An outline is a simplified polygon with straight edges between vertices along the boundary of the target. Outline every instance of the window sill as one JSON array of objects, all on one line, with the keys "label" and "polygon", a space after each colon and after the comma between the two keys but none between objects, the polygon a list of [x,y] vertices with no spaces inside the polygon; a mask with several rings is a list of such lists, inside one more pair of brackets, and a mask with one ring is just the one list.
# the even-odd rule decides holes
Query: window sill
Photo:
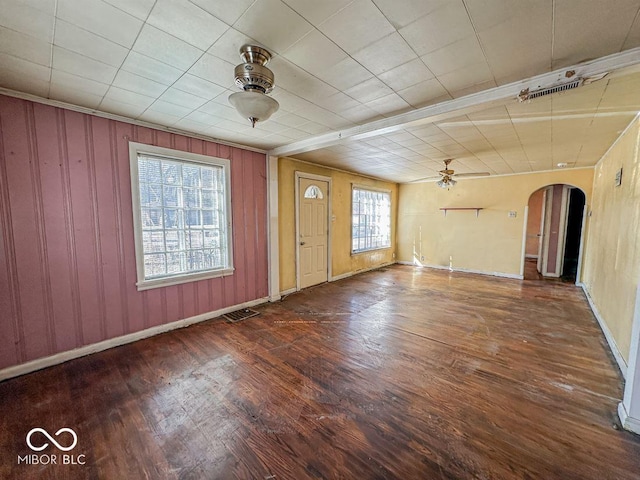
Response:
[{"label": "window sill", "polygon": [[355,251],[351,251],[352,256],[361,254],[366,253],[368,253],[382,250],[386,250],[391,249],[391,246],[386,246],[382,247],[378,247],[367,249],[359,250]]},{"label": "window sill", "polygon": [[162,278],[138,281],[136,284],[138,291],[143,291],[151,289],[187,283],[233,275],[234,273],[234,268],[229,268],[225,269],[208,271]]}]

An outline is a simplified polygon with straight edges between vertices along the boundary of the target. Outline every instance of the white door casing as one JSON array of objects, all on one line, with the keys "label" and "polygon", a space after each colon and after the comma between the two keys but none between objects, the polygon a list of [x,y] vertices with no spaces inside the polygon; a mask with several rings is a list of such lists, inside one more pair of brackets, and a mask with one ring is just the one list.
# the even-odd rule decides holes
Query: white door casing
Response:
[{"label": "white door casing", "polygon": [[296,172],[296,212],[297,266],[297,288],[301,289],[329,281],[329,223],[330,193],[330,179],[313,175]]}]

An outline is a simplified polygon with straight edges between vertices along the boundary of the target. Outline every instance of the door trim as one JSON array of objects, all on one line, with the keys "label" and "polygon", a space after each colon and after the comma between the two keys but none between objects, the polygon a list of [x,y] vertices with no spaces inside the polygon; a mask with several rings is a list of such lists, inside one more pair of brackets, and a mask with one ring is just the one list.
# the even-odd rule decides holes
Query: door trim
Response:
[{"label": "door trim", "polygon": [[300,223],[299,219],[300,211],[299,184],[301,178],[326,182],[328,183],[328,190],[327,195],[328,199],[327,208],[327,236],[327,280],[330,281],[332,277],[332,238],[331,234],[332,230],[331,220],[332,214],[332,178],[325,176],[308,173],[300,171],[295,171],[295,183],[294,187],[295,205],[295,250],[296,272],[296,291],[301,291],[300,276],[300,251],[299,253]]}]

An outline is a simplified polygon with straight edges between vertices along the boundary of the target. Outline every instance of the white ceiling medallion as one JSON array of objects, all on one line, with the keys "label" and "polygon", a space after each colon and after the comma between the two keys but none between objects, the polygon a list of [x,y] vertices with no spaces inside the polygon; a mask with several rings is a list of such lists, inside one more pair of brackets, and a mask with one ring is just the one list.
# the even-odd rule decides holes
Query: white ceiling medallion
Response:
[{"label": "white ceiling medallion", "polygon": [[274,86],[274,73],[265,66],[271,59],[271,54],[266,49],[251,45],[245,45],[240,48],[240,53],[243,63],[235,67],[235,83],[244,91],[231,94],[228,98],[230,102],[243,117],[248,119],[254,128],[256,122],[265,121],[278,110],[279,105],[276,100],[266,95],[272,91]]}]

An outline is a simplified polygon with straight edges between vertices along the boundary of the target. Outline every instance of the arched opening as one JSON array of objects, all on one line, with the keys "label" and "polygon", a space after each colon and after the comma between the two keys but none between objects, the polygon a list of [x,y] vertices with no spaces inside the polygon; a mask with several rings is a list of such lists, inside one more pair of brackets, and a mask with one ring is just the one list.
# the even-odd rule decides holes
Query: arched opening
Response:
[{"label": "arched opening", "polygon": [[564,184],[555,184],[543,187],[533,192],[529,198],[525,243],[525,259],[524,278],[528,280],[541,279],[560,279],[566,282],[574,282],[579,281],[582,246],[586,199],[585,193],[579,188]]}]

